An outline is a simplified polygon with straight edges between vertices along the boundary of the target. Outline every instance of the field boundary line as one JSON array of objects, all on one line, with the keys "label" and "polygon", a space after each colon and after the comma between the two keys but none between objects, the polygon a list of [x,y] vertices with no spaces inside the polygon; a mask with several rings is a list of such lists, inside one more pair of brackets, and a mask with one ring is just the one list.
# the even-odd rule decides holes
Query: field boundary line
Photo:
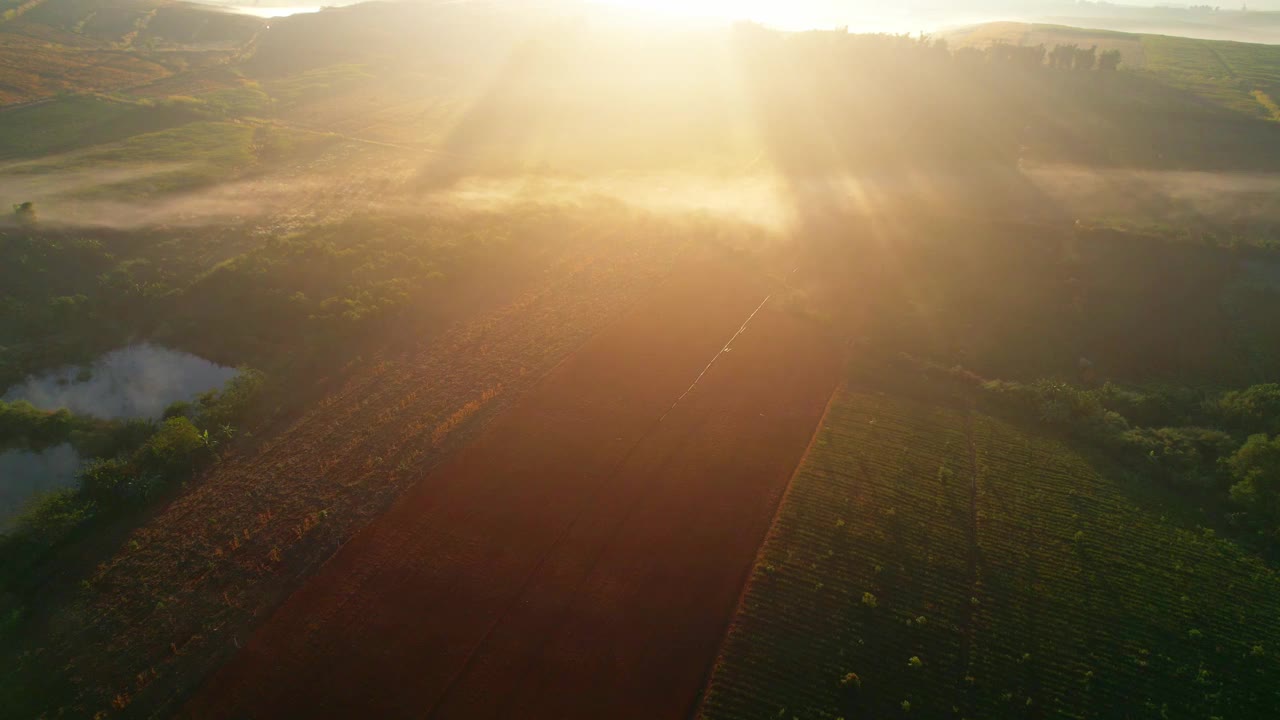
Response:
[{"label": "field boundary line", "polygon": [[757,550],[756,555],[742,582],[734,608],[724,629],[714,659],[705,674],[700,695],[691,709],[690,717],[694,720],[704,719],[703,709],[707,694],[711,689],[711,681],[724,660],[726,649],[735,626],[745,606],[745,600],[751,589],[756,571],[764,561],[766,550],[779,532],[778,518],[794,491],[795,481],[800,474],[818,441],[837,399],[845,394],[848,389],[848,382],[842,379],[832,390],[806,447],[788,481],[774,511],[767,531]]},{"label": "field boundary line", "polygon": [[[597,567],[610,546],[615,542],[621,529],[632,516],[636,507],[632,504],[613,527],[606,540],[600,543],[597,551],[589,566],[590,570],[583,577],[572,594],[573,599],[569,605],[571,615],[582,595],[580,589]],[[804,460],[816,441],[817,434],[831,407],[835,394],[834,389],[829,396],[822,415],[801,458],[786,485],[789,489]],[[754,318],[771,298],[771,293],[750,315],[738,331],[699,376],[699,380],[705,375],[736,339],[743,334]],[[755,559],[740,582],[740,586],[744,588],[751,576],[764,545],[764,541],[772,531],[774,522],[781,504],[781,497],[779,503],[775,508],[767,530],[759,542]],[[652,425],[628,452],[628,457],[632,453],[659,428],[671,409]],[[536,656],[540,657],[543,649],[557,631],[553,630],[545,635]],[[502,707],[502,717],[510,716],[509,707],[510,693],[504,699]],[[738,609],[736,603],[725,626],[730,627]],[[615,478],[625,463],[621,463],[610,473],[609,478]],[[681,396],[681,400],[691,392],[697,384],[696,380],[694,384]],[[721,648],[717,647],[715,658],[710,666],[714,668]],[[721,631],[721,646],[724,641],[725,632]],[[522,675],[527,674],[529,667],[527,663]],[[739,590],[739,602],[741,602],[743,590]],[[706,687],[706,678],[704,674],[703,691]],[[679,399],[672,409],[679,405]],[[782,498],[788,494],[785,489]],[[696,705],[701,700],[694,700]],[[563,624],[563,620],[557,627]]]}]

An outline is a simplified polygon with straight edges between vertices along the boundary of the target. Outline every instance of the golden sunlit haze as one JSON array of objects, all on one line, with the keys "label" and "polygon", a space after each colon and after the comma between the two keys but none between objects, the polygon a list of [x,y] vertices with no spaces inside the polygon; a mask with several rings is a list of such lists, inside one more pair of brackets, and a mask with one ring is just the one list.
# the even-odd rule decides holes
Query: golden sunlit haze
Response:
[{"label": "golden sunlit haze", "polygon": [[600,3],[674,17],[730,21],[749,20],[780,29],[798,30],[848,25],[864,31],[911,32],[923,30],[918,20],[911,20],[908,11],[861,0],[795,0],[791,2],[779,2],[768,0],[596,0]]}]

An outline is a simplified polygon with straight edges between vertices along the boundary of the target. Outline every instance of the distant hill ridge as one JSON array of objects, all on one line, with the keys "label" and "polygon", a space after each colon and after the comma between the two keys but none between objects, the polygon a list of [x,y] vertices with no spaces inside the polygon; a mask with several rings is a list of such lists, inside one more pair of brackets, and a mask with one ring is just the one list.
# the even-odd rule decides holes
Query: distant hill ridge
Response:
[{"label": "distant hill ridge", "polygon": [[266,24],[264,20],[207,6],[163,0],[0,0],[0,67],[7,69],[0,79],[0,106],[33,102],[65,92],[114,92],[152,82],[189,70],[232,63],[251,47]]},{"label": "distant hill ridge", "polygon": [[[1045,24],[995,22],[941,33],[953,47],[972,47],[983,49],[997,43],[1020,45],[1043,45],[1076,44],[1084,47],[1097,46],[1099,51],[1118,50],[1122,55],[1122,68],[1143,74],[1177,89],[1190,92],[1212,104],[1253,117],[1274,120],[1277,116],[1272,98],[1280,97],[1280,45],[1186,38],[1166,35],[1142,34]],[[1248,13],[1252,16],[1263,16],[1280,26],[1280,13]]]}]

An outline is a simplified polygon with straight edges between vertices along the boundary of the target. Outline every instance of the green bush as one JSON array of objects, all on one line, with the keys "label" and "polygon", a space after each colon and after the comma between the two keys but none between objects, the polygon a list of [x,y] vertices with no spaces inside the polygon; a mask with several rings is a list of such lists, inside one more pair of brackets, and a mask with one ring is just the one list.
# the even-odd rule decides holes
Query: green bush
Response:
[{"label": "green bush", "polygon": [[11,446],[30,437],[41,422],[44,413],[25,401],[17,401],[12,403],[0,402],[0,447]]},{"label": "green bush", "polygon": [[30,541],[46,545],[53,545],[96,514],[97,504],[71,488],[46,495],[30,506],[17,520],[18,531]]},{"label": "green bush", "polygon": [[1121,444],[1121,438],[1130,428],[1128,421],[1118,413],[1107,409],[1096,393],[1080,389],[1063,382],[1051,380],[1039,380],[1029,384],[999,381],[986,382],[983,387],[988,395],[1007,407],[1056,429],[1066,431],[1081,438],[1113,446]]},{"label": "green bush", "polygon": [[80,490],[85,497],[99,503],[108,504],[119,500],[127,494],[135,473],[131,465],[126,461],[119,459],[100,459],[91,462],[82,469],[79,475]]},{"label": "green bush", "polygon": [[219,391],[211,391],[200,396],[196,402],[197,415],[199,424],[204,430],[215,433],[226,427],[239,425],[250,413],[254,401],[260,392],[266,380],[265,375],[258,371],[241,367],[239,374],[233,378]]},{"label": "green bush", "polygon": [[15,222],[20,225],[27,226],[34,225],[37,220],[37,214],[34,203],[30,202],[24,202],[13,207]]},{"label": "green bush", "polygon": [[177,401],[169,405],[164,411],[161,420],[167,420],[179,417],[191,418],[195,416],[196,409],[193,403],[185,401]]},{"label": "green bush", "polygon": [[1224,431],[1203,428],[1190,427],[1186,428],[1136,428],[1125,433],[1124,440],[1129,450],[1146,459],[1150,472],[1163,482],[1211,489],[1220,483],[1219,460],[1229,457],[1237,446],[1237,441]]},{"label": "green bush", "polygon": [[144,444],[139,453],[140,464],[144,469],[156,472],[167,477],[177,476],[183,473],[191,471],[199,453],[208,447],[207,434],[196,427],[187,417],[177,417],[164,421],[153,436]]},{"label": "green bush", "polygon": [[1280,384],[1264,384],[1254,386],[1245,390],[1226,393],[1216,404],[1216,409],[1224,425],[1247,434],[1264,433],[1272,435],[1280,434]]},{"label": "green bush", "polygon": [[1125,388],[1112,383],[1107,383],[1092,392],[1105,408],[1121,415],[1133,425],[1151,427],[1193,425],[1199,422],[1204,402],[1203,395],[1191,388],[1164,386],[1145,387],[1140,390]]},{"label": "green bush", "polygon": [[11,403],[0,402],[0,448],[24,448],[38,451],[62,443],[76,441],[89,441],[97,435],[108,431],[112,423],[85,417],[77,417],[65,409],[49,412],[38,409],[24,400]]},{"label": "green bush", "polygon": [[1234,454],[1227,461],[1233,483],[1229,492],[1232,500],[1243,507],[1252,519],[1272,525],[1280,518],[1280,436],[1273,438],[1261,434],[1253,436]]}]

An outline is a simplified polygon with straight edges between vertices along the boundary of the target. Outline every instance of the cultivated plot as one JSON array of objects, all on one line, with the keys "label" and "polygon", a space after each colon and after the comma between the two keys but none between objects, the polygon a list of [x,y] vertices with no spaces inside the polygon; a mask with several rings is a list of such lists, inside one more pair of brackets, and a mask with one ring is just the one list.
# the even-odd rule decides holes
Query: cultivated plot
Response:
[{"label": "cultivated plot", "polygon": [[[234,661],[187,708],[193,717],[282,714],[468,717],[681,717],[690,711],[773,509],[822,412],[838,371],[834,352],[811,326],[766,305],[726,350],[724,346],[768,294],[766,286],[730,266],[689,267],[625,320],[594,338],[453,461],[426,479],[348,546],[276,613]],[[697,386],[677,403],[713,359]]]}]

